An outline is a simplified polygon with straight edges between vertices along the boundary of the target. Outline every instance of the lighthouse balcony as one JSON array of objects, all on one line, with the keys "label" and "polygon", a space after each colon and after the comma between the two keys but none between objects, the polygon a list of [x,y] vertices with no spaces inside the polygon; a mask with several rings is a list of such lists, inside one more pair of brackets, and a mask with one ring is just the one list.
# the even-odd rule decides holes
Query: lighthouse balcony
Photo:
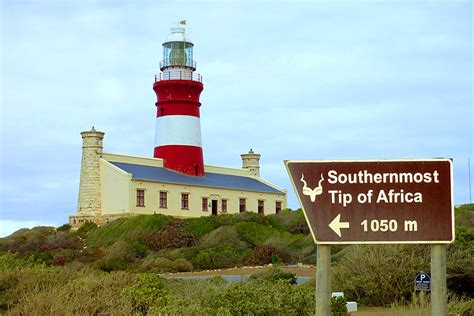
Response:
[{"label": "lighthouse balcony", "polygon": [[169,71],[155,75],[155,82],[170,80],[187,80],[201,82],[202,84],[202,76],[199,74],[188,71],[181,71],[175,70],[177,71]]}]

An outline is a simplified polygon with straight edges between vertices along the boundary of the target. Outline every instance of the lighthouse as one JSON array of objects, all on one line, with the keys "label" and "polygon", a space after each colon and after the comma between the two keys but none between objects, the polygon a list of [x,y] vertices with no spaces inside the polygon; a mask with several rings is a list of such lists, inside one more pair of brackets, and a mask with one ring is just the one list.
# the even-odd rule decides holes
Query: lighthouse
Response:
[{"label": "lighthouse", "polygon": [[193,58],[193,43],[185,33],[185,21],[181,21],[177,27],[173,27],[167,39],[163,44],[163,59],[160,63],[160,73],[156,75],[153,87],[157,97],[156,108],[157,108],[155,138],[154,157],[163,159],[164,168],[186,175],[200,177],[204,176],[204,166],[201,135],[200,118],[200,95],[203,89],[202,76],[195,72],[196,64]]}]

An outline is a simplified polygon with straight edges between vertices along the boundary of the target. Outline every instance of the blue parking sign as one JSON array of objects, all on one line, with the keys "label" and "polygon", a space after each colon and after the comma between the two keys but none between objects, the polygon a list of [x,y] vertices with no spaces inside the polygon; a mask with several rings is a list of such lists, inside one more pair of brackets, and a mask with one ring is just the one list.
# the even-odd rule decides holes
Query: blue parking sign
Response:
[{"label": "blue parking sign", "polygon": [[418,291],[430,291],[431,289],[431,276],[429,273],[419,272],[416,274],[415,281],[415,290]]}]

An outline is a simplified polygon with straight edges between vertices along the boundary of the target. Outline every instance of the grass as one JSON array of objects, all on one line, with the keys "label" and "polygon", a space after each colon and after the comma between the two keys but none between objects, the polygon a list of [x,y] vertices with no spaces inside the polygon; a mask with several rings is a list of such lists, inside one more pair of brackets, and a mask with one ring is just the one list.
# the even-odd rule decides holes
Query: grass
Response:
[{"label": "grass", "polygon": [[124,239],[136,232],[143,231],[143,230],[160,231],[166,222],[176,220],[172,217],[163,215],[140,215],[129,218],[118,219],[92,231],[91,231],[87,237],[86,242],[89,247],[107,247],[119,240]]}]

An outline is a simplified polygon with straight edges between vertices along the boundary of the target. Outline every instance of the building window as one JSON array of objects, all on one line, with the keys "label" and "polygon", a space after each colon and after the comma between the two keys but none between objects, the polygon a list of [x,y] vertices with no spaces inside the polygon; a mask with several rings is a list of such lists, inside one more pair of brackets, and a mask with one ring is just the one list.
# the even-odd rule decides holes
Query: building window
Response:
[{"label": "building window", "polygon": [[226,199],[222,199],[221,204],[221,208],[222,212],[227,212],[227,201]]},{"label": "building window", "polygon": [[276,201],[275,204],[275,210],[277,214],[281,211],[281,201]]},{"label": "building window", "polygon": [[207,212],[208,210],[208,199],[207,197],[203,197],[202,200],[202,211],[203,211]]},{"label": "building window", "polygon": [[137,206],[140,207],[144,207],[145,205],[144,200],[145,202],[145,190],[143,189],[137,189]]},{"label": "building window", "polygon": [[159,207],[162,208],[167,208],[167,192],[163,191],[160,191],[159,200]]},{"label": "building window", "polygon": [[186,210],[190,209],[189,208],[189,194],[187,193],[182,193],[181,196],[181,209]]},{"label": "building window", "polygon": [[258,213],[260,214],[264,214],[264,200],[258,200]]},{"label": "building window", "polygon": [[239,212],[241,212],[241,213],[246,211],[246,199],[242,198],[240,198],[239,201]]}]

